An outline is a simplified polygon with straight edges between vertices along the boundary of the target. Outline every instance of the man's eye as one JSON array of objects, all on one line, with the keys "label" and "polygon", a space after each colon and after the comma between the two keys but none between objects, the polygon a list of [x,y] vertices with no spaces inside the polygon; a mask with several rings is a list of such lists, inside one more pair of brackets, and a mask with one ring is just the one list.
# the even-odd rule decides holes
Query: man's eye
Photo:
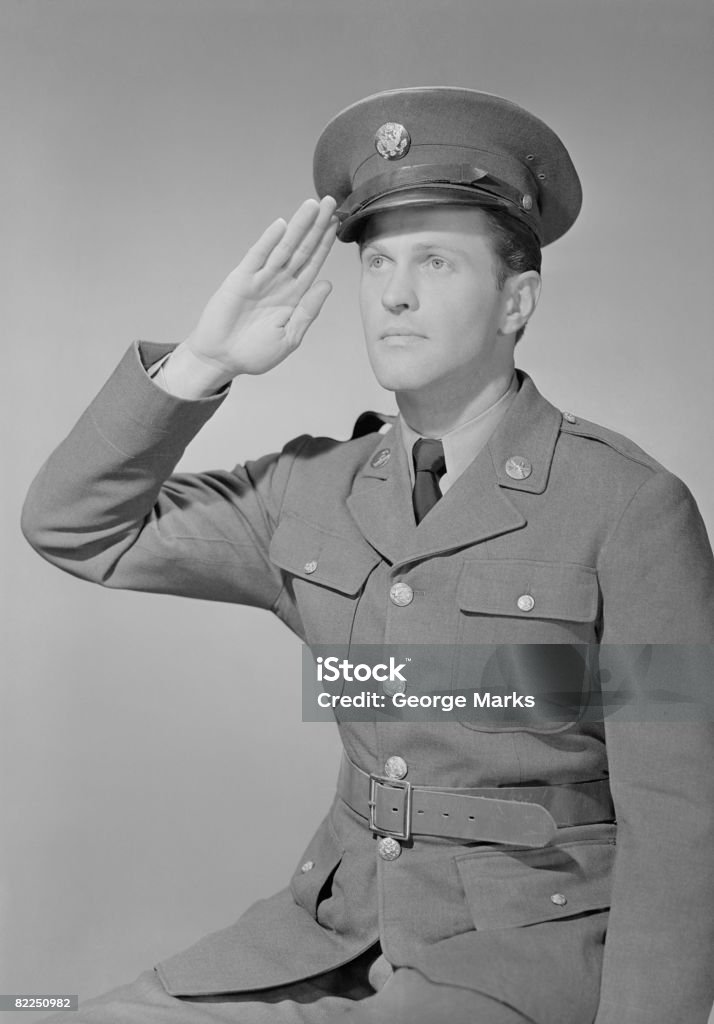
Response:
[{"label": "man's eye", "polygon": [[429,258],[429,265],[436,270],[440,270],[446,268],[446,261],[441,257],[437,256],[433,256]]},{"label": "man's eye", "polygon": [[369,266],[373,269],[381,269],[384,265],[384,257],[380,255],[373,255],[369,260]]}]

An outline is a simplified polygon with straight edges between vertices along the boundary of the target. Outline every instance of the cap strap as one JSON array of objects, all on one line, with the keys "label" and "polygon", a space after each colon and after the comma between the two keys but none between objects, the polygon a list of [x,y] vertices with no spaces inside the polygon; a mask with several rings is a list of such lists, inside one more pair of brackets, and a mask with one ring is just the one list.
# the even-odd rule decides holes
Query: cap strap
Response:
[{"label": "cap strap", "polygon": [[[391,169],[369,179],[354,190],[336,212],[342,221],[350,218],[390,195],[417,188],[425,190],[454,189],[465,193],[465,200],[470,194],[472,201],[509,208],[509,212],[523,220],[539,238],[540,233],[536,219],[523,206],[523,193],[507,183],[493,177],[487,171],[470,164],[424,164]],[[530,196],[532,211],[537,212],[534,197]]]}]

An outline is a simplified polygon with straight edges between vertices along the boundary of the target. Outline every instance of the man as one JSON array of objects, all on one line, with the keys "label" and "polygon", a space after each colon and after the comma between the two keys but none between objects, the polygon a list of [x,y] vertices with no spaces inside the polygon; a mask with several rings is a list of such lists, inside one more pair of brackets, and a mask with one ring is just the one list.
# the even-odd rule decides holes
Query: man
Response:
[{"label": "man", "polygon": [[[289,221],[274,221],[223,284],[183,345],[134,347],[36,480],[25,507],[25,534],[44,556],[71,573],[111,586],[239,602],[269,608],[312,647],[425,644],[443,653],[431,689],[453,693],[505,675],[522,694],[541,687],[532,715],[458,714],[439,722],[338,717],[345,750],[334,805],[297,865],[289,889],[252,907],[235,925],[201,941],[124,988],[85,1005],[78,1020],[95,1022],[266,1021],[453,1021],[477,1024],[704,1024],[713,996],[711,722],[690,712],[654,722],[653,696],[673,688],[691,701],[707,669],[714,605],[713,557],[695,503],[684,485],[628,440],[552,407],[514,366],[514,348],[539,300],[540,248],[569,230],[580,208],[580,184],[565,147],[546,125],[511,102],[466,89],[410,89],[374,95],[342,112],[327,126],[316,148],[315,177],[320,203],[308,199]],[[265,373],[293,352],[329,294],[329,283],[317,279],[335,236],[360,243],[360,301],[369,357],[379,383],[396,394],[400,416],[385,434],[375,416],[361,421],[350,443],[304,437],[234,472],[170,476],[185,446],[223,400],[225,386],[238,375]],[[608,679],[632,715],[608,714]],[[411,678],[405,692],[425,689]]]}]

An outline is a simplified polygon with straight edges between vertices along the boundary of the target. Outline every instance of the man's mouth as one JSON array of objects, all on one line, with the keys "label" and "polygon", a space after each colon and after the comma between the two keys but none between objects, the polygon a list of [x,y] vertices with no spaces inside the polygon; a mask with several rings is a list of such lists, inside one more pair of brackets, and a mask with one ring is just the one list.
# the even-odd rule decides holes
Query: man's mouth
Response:
[{"label": "man's mouth", "polygon": [[400,327],[398,328],[389,328],[380,333],[380,338],[383,340],[391,338],[398,338],[402,337],[407,338],[424,338],[424,335],[414,330],[408,328]]}]

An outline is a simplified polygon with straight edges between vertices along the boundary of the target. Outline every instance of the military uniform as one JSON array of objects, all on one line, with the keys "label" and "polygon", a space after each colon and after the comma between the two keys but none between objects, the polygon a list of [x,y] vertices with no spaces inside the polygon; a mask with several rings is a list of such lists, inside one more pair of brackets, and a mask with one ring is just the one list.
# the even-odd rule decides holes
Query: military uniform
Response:
[{"label": "military uniform", "polygon": [[[703,1024],[714,996],[711,966],[714,930],[712,722],[690,714],[656,722],[647,714],[652,694],[674,679],[689,694],[709,675],[706,653],[714,637],[714,565],[704,526],[686,487],[628,439],[554,408],[521,373],[519,391],[483,449],[418,527],[414,520],[409,472],[398,425],[345,442],[301,436],[278,453],[226,472],[170,475],[187,444],[224,398],[184,401],[161,391],[144,372],[168,349],[146,343],[131,349],[81,421],[40,472],[26,503],[24,529],[32,544],[54,565],[107,586],[235,602],[269,609],[308,645],[433,644],[455,651],[444,686],[458,688],[476,649],[504,649],[525,687],[532,662],[518,659],[534,646],[549,658],[545,676],[579,675],[582,645],[598,645],[642,712],[628,718],[583,715],[596,701],[605,672],[589,674],[590,695],[570,718],[510,722],[458,714],[444,722],[339,720],[345,756],[334,805],[297,863],[289,888],[249,909],[238,922],[157,966],[165,992],[183,998],[265,990],[331,971],[379,944],[390,965],[486,999],[479,1021],[501,1021],[499,1006],[538,1024]],[[387,818],[396,800],[398,826],[390,836]],[[367,795],[377,801],[371,830]],[[457,824],[434,822],[452,814]]]}]

